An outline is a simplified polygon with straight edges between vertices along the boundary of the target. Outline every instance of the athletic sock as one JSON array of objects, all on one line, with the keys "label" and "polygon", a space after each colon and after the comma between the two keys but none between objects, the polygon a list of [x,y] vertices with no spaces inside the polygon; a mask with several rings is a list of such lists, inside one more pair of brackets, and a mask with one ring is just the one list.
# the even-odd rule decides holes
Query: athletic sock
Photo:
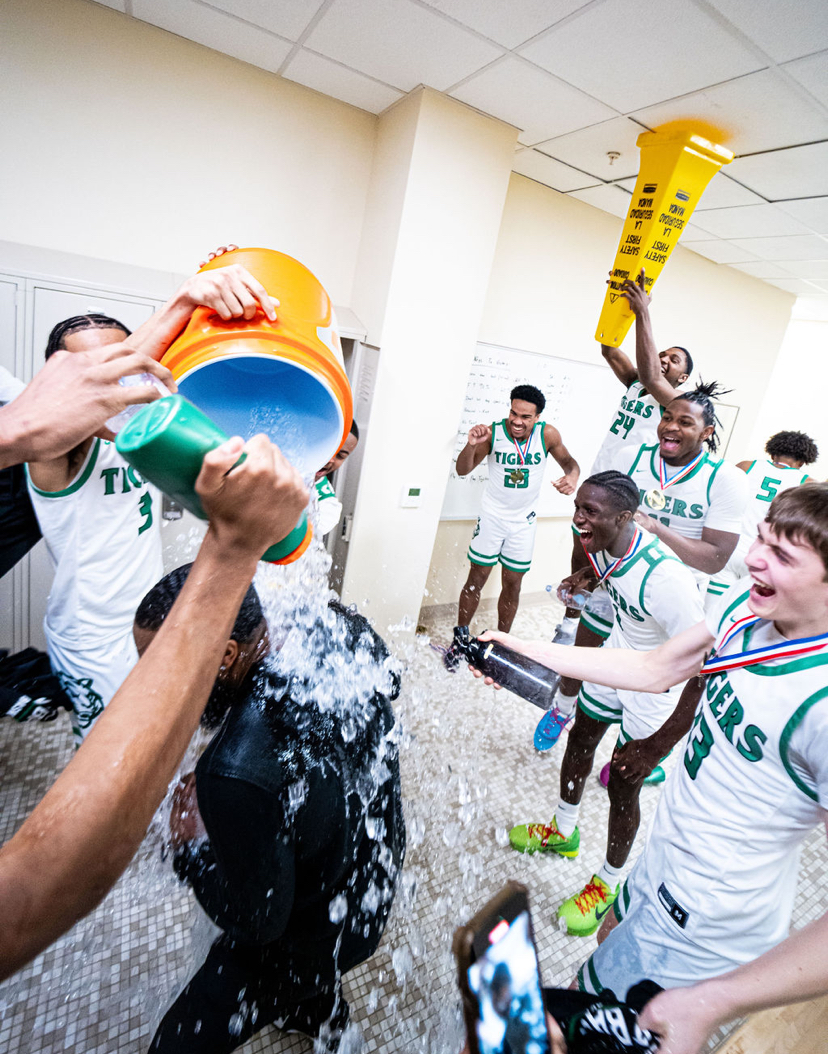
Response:
[{"label": "athletic sock", "polygon": [[555,823],[560,833],[567,838],[572,835],[577,825],[578,818],[580,807],[580,803],[576,804],[571,804],[560,799],[555,810]]},{"label": "athletic sock", "polygon": [[555,705],[561,714],[569,716],[574,712],[578,697],[577,693],[571,696],[558,692],[555,699]]},{"label": "athletic sock", "polygon": [[580,620],[580,614],[574,616],[565,616],[562,622],[562,626],[572,627],[577,625]]},{"label": "athletic sock", "polygon": [[605,858],[604,863],[601,868],[596,874],[609,888],[613,893],[619,883],[623,867],[612,867]]}]

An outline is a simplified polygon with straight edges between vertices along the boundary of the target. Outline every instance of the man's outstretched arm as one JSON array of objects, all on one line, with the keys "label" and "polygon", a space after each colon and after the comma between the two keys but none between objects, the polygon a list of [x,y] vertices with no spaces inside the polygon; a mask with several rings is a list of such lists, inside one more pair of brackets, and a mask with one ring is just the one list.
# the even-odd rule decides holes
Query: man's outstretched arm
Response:
[{"label": "man's outstretched arm", "polygon": [[[231,628],[262,551],[293,529],[309,497],[300,477],[263,435],[244,443],[235,438],[207,455],[196,487],[210,519],[210,526],[187,582],[152,644],[112,700],[71,762],[0,854],[0,980],[20,968],[98,904],[124,870],[139,845],[196,728],[213,685]],[[243,449],[248,453],[244,463],[230,471]]]}]

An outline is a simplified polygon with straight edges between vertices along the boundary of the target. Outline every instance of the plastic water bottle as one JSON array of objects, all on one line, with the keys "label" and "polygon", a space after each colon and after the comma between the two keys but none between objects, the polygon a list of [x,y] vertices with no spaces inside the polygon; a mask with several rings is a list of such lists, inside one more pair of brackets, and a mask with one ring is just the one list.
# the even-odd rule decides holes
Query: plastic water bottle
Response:
[{"label": "plastic water bottle", "polygon": [[[172,394],[154,375],[147,373],[128,375],[120,378],[119,384],[124,387],[131,387],[141,385],[146,385],[156,388],[163,397]],[[145,403],[136,403],[127,406],[119,413],[106,421],[106,426],[112,433],[117,435],[133,416],[144,407]]]},{"label": "plastic water bottle", "polygon": [[560,678],[557,673],[524,655],[493,641],[482,641],[478,638],[471,638],[463,646],[469,663],[506,689],[544,710],[549,709]]},{"label": "plastic water bottle", "polygon": [[560,596],[556,587],[547,584],[546,591],[553,597],[564,603],[566,607],[580,612],[587,611],[612,622],[614,615],[611,598],[605,589],[599,586],[595,588],[592,592],[580,591],[573,594],[565,592]]}]

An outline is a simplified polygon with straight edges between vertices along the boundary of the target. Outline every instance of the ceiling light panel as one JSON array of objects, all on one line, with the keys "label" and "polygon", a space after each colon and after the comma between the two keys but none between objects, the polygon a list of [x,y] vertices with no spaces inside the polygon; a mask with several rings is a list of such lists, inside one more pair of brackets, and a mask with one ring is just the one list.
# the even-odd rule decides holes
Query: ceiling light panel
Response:
[{"label": "ceiling light panel", "polygon": [[617,116],[610,108],[535,67],[515,57],[510,56],[477,74],[449,94],[521,129],[519,140],[523,145],[534,145],[541,141]]},{"label": "ceiling light panel", "polygon": [[442,91],[502,55],[503,50],[426,8],[407,0],[335,0],[305,40],[308,48],[404,91],[409,91],[422,83]]},{"label": "ceiling light panel", "polygon": [[514,48],[584,6],[591,0],[511,0],[507,3],[502,0],[424,0],[430,7],[451,17],[508,48]]},{"label": "ceiling light panel", "polygon": [[291,59],[283,73],[285,78],[377,115],[404,95],[400,92],[330,60],[312,53],[303,48]]},{"label": "ceiling light panel", "polygon": [[652,3],[648,0],[607,0],[589,8],[520,50],[521,54],[592,95],[626,112],[761,68],[766,63],[689,0],[673,0],[669,3]]},{"label": "ceiling light panel", "polygon": [[[537,144],[543,152],[586,171],[604,180],[620,181],[621,177],[637,173],[639,162],[639,151],[636,145],[637,137],[647,129],[626,118],[620,117]],[[617,152],[620,156],[610,161],[609,152]]]},{"label": "ceiling light panel", "polygon": [[321,5],[321,0],[208,0],[211,6],[219,8],[256,25],[294,41],[299,38]]},{"label": "ceiling light panel", "polygon": [[828,241],[815,235],[766,238],[735,239],[728,244],[751,253],[755,257],[773,261],[791,261],[823,259],[828,257]]},{"label": "ceiling light panel", "polygon": [[828,195],[828,141],[736,159],[730,166],[732,175],[751,189],[771,200],[810,197]]},{"label": "ceiling light panel", "polygon": [[566,192],[596,185],[596,179],[533,149],[527,148],[516,152],[512,170],[533,179],[561,192]]},{"label": "ceiling light panel", "polygon": [[135,17],[220,52],[272,72],[278,70],[292,49],[291,43],[229,15],[189,0],[175,0],[174,4],[166,0],[132,0],[132,12]]},{"label": "ceiling light panel", "polygon": [[[798,88],[775,70],[766,70],[717,85],[689,95],[635,111],[632,116],[651,127],[677,119],[698,119],[724,129],[721,143],[737,154],[750,153],[818,140],[828,136],[828,114],[815,103],[809,103]],[[728,172],[735,177],[729,165]]]},{"label": "ceiling light panel", "polygon": [[743,0],[707,0],[724,16],[777,62],[781,62],[811,53],[828,43],[828,5],[822,0]]},{"label": "ceiling light panel", "polygon": [[724,239],[805,234],[809,233],[809,229],[791,216],[768,204],[760,204],[740,207],[709,210],[694,216],[695,223],[716,236]]}]

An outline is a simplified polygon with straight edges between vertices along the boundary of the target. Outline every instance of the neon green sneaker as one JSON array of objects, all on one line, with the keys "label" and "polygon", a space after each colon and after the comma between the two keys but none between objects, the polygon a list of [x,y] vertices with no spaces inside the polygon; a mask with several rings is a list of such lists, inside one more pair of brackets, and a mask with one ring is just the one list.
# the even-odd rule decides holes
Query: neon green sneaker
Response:
[{"label": "neon green sneaker", "polygon": [[563,919],[566,923],[568,934],[572,936],[589,936],[596,931],[611,908],[618,894],[619,886],[613,892],[597,875],[593,875],[584,888],[563,902],[557,913],[558,919]]},{"label": "neon green sneaker", "polygon": [[554,817],[550,824],[532,823],[513,827],[509,833],[511,847],[522,853],[552,852],[565,857],[572,858],[578,856],[580,839],[578,826],[576,826],[571,836],[565,837],[558,829]]}]

